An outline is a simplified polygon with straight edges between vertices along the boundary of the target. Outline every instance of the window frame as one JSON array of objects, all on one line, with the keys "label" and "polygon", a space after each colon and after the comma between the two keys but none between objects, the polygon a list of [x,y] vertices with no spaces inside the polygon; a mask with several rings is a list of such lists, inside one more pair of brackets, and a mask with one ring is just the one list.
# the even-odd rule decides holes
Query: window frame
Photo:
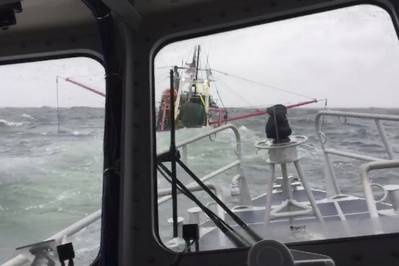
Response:
[{"label": "window frame", "polygon": [[[151,100],[150,107],[152,110],[151,124],[152,130],[152,176],[152,191],[153,199],[157,199],[157,187],[156,182],[158,177],[156,171],[156,141],[155,96],[155,68],[154,61],[156,56],[160,50],[169,44],[193,38],[205,36],[253,26],[275,22],[339,9],[349,7],[361,5],[372,5],[384,9],[389,15],[391,19],[397,35],[399,36],[399,25],[394,5],[388,1],[363,1],[355,0],[345,2],[331,1],[318,5],[311,6],[307,8],[289,10],[289,4],[286,4],[286,13],[283,12],[275,14],[265,14],[255,18],[233,19],[229,21],[230,25],[224,22],[216,25],[191,25],[180,28],[176,27],[176,23],[164,26],[154,32],[152,37],[155,41],[151,41],[142,47],[144,51],[150,50],[148,64],[151,68],[149,73],[150,79]],[[399,234],[385,234],[355,237],[351,238],[329,239],[318,240],[295,243],[287,243],[287,246],[298,249],[312,252],[316,251],[328,255],[329,246],[338,243],[349,242],[345,246],[346,249],[351,246],[350,242],[363,241],[371,241],[391,238],[395,238],[399,239]],[[217,255],[230,254],[235,254],[230,261],[235,265],[239,265],[239,262],[243,262],[242,256],[246,257],[247,248],[236,248],[232,249],[223,249],[211,251],[200,251],[198,255],[202,258],[209,258]],[[152,226],[154,241],[164,251],[168,254],[176,254],[168,249],[163,245],[158,232],[158,209],[157,200],[152,200],[152,209],[153,219]],[[183,260],[187,260],[187,264],[200,265],[193,256],[183,254]],[[325,1],[315,1],[318,2],[327,2]],[[211,20],[210,24],[215,22]],[[143,29],[147,29],[144,25]],[[152,30],[152,27],[147,28]]]},{"label": "window frame", "polygon": [[[17,56],[12,59],[4,59],[0,56],[0,66],[15,65],[29,63],[41,62],[61,59],[82,58],[90,59],[95,61],[101,65],[106,72],[106,68],[103,59],[103,58],[97,51],[88,49],[75,49],[77,50],[65,51],[59,51],[51,53],[52,54],[41,53],[33,55],[27,55]],[[94,262],[99,258],[101,251],[101,243],[102,239],[100,236],[99,249],[97,255],[93,258]],[[17,255],[4,262],[6,263],[15,259],[18,261],[21,255]],[[101,191],[100,201],[101,211],[103,207],[103,191]],[[104,123],[106,118],[105,115],[106,100],[105,99],[104,108]],[[102,149],[102,155],[104,156],[106,150]],[[105,138],[105,133],[101,141],[104,142]],[[104,171],[104,163],[102,163],[102,171]],[[104,179],[102,174],[101,178],[103,184]],[[102,229],[100,233],[102,236]],[[59,232],[64,229],[63,227]],[[102,220],[100,216],[100,221]]]}]

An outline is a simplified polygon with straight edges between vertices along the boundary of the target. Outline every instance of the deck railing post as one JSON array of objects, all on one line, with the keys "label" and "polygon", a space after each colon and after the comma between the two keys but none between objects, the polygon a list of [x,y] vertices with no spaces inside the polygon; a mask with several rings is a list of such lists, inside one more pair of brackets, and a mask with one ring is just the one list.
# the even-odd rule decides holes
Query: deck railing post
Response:
[{"label": "deck railing post", "polygon": [[188,150],[187,145],[183,145],[181,148],[181,159],[186,165],[188,162]]},{"label": "deck railing post", "polygon": [[[326,190],[329,194],[333,190],[336,196],[337,195],[341,194],[339,187],[337,183],[337,180],[333,166],[328,154],[325,148],[325,144],[326,140],[327,139],[323,140],[323,132],[321,128],[321,126],[320,119],[322,115],[318,113],[315,120],[315,125],[317,134],[321,147],[326,165],[326,177],[325,175],[327,189]],[[334,195],[329,195],[332,196]]]},{"label": "deck railing post", "polygon": [[390,144],[387,139],[385,131],[383,126],[381,123],[380,119],[375,119],[375,122],[380,136],[386,151],[390,160],[394,159],[394,156],[392,148]]},{"label": "deck railing post", "polygon": [[341,192],[337,183],[337,179],[335,173],[332,163],[329,157],[329,154],[323,149],[324,158],[327,165],[327,171],[330,178],[330,182],[334,191],[335,195],[337,195],[341,194]]},{"label": "deck railing post", "polygon": [[242,166],[242,146],[240,134],[236,128],[234,128],[233,131],[235,135],[236,141],[236,152],[238,160],[239,160],[238,169],[239,174],[238,185],[240,193],[239,196],[239,201],[241,205],[250,206],[252,202],[251,197],[249,190],[249,189],[245,176]]},{"label": "deck railing post", "polygon": [[378,210],[376,204],[371,187],[371,183],[369,179],[368,173],[373,170],[386,169],[395,168],[399,168],[399,160],[388,160],[384,161],[379,161],[369,162],[360,166],[360,174],[364,188],[369,214],[372,222],[373,229],[375,233],[383,233],[383,231],[380,223]]}]

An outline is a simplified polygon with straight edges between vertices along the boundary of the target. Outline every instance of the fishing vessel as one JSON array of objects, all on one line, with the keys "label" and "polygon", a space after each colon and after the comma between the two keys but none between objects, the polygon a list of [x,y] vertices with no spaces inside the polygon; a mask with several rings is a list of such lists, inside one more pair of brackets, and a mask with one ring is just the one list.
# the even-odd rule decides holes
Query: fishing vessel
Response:
[{"label": "fishing vessel", "polygon": [[[192,61],[181,67],[175,66],[171,71],[172,76],[171,85],[175,89],[172,93],[175,107],[174,114],[174,119],[177,127],[184,127],[189,128],[207,126],[212,123],[220,125],[222,121],[227,119],[227,110],[217,105],[211,91],[212,73],[208,64],[207,68],[200,69],[200,60],[201,46],[197,45],[194,49]],[[170,90],[166,88],[162,93],[157,120],[157,130],[161,131],[170,130],[171,99]]]},{"label": "fishing vessel", "polygon": [[[251,146],[253,153],[259,150],[264,154],[263,164],[271,171],[264,174],[268,184],[262,193],[255,195],[248,188],[248,181],[242,171],[242,145],[240,132],[234,125],[226,124],[177,143],[175,137],[176,115],[170,115],[170,149],[156,152],[153,99],[152,85],[154,51],[160,48],[161,43],[200,34],[215,32],[358,4],[360,1],[322,1],[263,2],[199,1],[192,3],[173,1],[167,3],[136,1],[84,1],[93,13],[78,0],[65,0],[54,5],[47,1],[7,1],[0,1],[0,27],[8,30],[1,33],[0,60],[2,64],[77,54],[89,55],[103,62],[107,71],[106,118],[104,153],[104,183],[103,208],[44,241],[21,247],[17,256],[3,265],[54,265],[55,261],[77,261],[72,247],[78,245],[79,234],[101,218],[102,232],[99,254],[92,265],[335,265],[396,265],[398,260],[397,239],[398,186],[387,182],[378,185],[370,181],[369,171],[399,167],[383,123],[399,121],[398,115],[324,110],[314,114],[314,128],[321,150],[326,174],[319,177],[326,182],[326,189],[315,188],[303,169],[302,151],[306,151],[309,136],[296,133],[260,140]],[[347,121],[368,120],[375,124],[385,156],[381,157],[336,148],[323,127],[325,118],[335,117]],[[225,131],[232,131],[235,141],[235,160],[204,176],[199,176],[187,166],[186,147],[200,140],[212,138]],[[343,194],[339,183],[349,172],[337,174],[332,156],[354,159],[362,162],[357,170],[363,196]],[[157,233],[159,203],[171,200],[171,236],[162,243]],[[205,183],[232,168],[238,171],[231,176],[232,183],[230,192],[237,200],[231,207],[225,204],[218,185]],[[186,211],[176,208],[178,193],[182,194],[196,204],[187,210],[189,222],[178,218]],[[395,18],[399,8],[395,0],[372,1],[383,7]],[[214,211],[192,193],[199,190],[206,192],[213,200]],[[171,182],[170,188],[162,191],[156,188],[156,176],[163,177]],[[195,183],[183,184],[175,171],[179,166]],[[171,100],[170,113],[174,110],[174,83],[168,93]],[[281,132],[276,117],[268,116],[276,132]],[[374,196],[373,188],[381,189],[383,197],[378,198]],[[205,20],[198,13],[209,14]]]},{"label": "fishing vessel", "polygon": [[[174,90],[168,89],[163,90],[158,110],[156,127],[158,131],[164,131],[171,130],[171,122],[173,118],[175,128],[218,127],[229,122],[242,120],[265,115],[268,113],[265,108],[258,107],[253,110],[241,114],[229,115],[229,110],[224,106],[220,91],[216,86],[211,87],[211,83],[217,83],[217,79],[213,75],[214,72],[221,74],[226,77],[232,78],[246,82],[248,85],[255,84],[270,90],[280,90],[287,94],[299,95],[297,93],[274,86],[264,84],[260,82],[209,67],[208,57],[205,69],[200,67],[200,56],[201,46],[197,45],[194,49],[191,62],[184,65],[186,66],[173,66],[170,70],[170,87]],[[321,99],[300,95],[306,97],[306,101],[285,105],[289,109],[321,102],[320,101],[327,103],[327,99]],[[246,97],[242,94],[237,96],[243,99]],[[74,82],[75,86],[81,84]],[[170,108],[174,105],[174,111]],[[71,81],[71,79],[66,79],[66,81]],[[233,93],[233,91],[228,91],[228,93]],[[218,102],[222,105],[218,107]]]}]

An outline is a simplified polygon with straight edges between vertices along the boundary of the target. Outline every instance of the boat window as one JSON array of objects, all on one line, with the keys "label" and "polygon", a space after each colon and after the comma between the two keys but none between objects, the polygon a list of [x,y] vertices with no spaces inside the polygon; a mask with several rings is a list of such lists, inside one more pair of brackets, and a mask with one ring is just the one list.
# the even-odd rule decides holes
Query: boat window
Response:
[{"label": "boat window", "polygon": [[[102,182],[103,144],[105,91],[104,70],[101,64],[92,59],[80,57],[0,66],[0,220],[0,264],[16,258],[25,262],[34,260],[32,248],[16,249],[16,248],[41,242],[47,239],[55,240],[52,247],[71,242],[76,253],[75,264],[80,265],[89,265],[97,255],[100,241],[100,215]],[[58,257],[51,257],[54,261],[58,261]]]},{"label": "boat window", "polygon": [[154,60],[156,128],[159,236],[165,245],[175,251],[223,249],[246,246],[260,239],[273,239],[287,243],[399,232],[399,174],[399,134],[399,94],[397,90],[397,74],[399,70],[399,44],[391,18],[385,10],[371,5],[360,5],[176,42],[168,44],[159,51]]}]

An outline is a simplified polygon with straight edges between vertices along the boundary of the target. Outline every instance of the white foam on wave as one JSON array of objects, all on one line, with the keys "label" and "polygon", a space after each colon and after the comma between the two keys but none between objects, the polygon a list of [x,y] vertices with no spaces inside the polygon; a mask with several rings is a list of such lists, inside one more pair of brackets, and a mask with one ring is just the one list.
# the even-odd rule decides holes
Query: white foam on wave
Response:
[{"label": "white foam on wave", "polygon": [[38,205],[34,205],[26,207],[25,210],[31,210],[38,209],[42,209],[46,206],[44,204],[40,204]]},{"label": "white foam on wave", "polygon": [[33,120],[36,119],[32,116],[28,114],[24,113],[21,115],[23,118],[31,119],[29,120]]},{"label": "white foam on wave", "polygon": [[69,133],[70,134],[74,136],[89,136],[93,133],[91,132],[83,132],[75,130]]},{"label": "white foam on wave", "polygon": [[245,131],[243,132],[248,131],[248,128],[246,126],[242,125],[239,127],[239,131]]},{"label": "white foam on wave", "polygon": [[60,201],[70,198],[67,194],[66,196],[66,193],[62,193],[56,197],[56,200]]},{"label": "white foam on wave", "polygon": [[45,135],[51,135],[56,134],[56,135],[73,136],[89,136],[93,134],[93,132],[83,132],[75,130],[69,130],[61,129],[56,132],[43,132],[40,134]]},{"label": "white foam on wave", "polygon": [[66,200],[77,197],[77,196],[81,194],[81,191],[80,190],[74,191],[68,190],[70,191],[65,191],[60,194],[56,197],[56,201],[61,201]]},{"label": "white foam on wave", "polygon": [[22,122],[16,122],[8,121],[4,119],[0,119],[0,126],[16,127],[21,126],[25,123]]}]

